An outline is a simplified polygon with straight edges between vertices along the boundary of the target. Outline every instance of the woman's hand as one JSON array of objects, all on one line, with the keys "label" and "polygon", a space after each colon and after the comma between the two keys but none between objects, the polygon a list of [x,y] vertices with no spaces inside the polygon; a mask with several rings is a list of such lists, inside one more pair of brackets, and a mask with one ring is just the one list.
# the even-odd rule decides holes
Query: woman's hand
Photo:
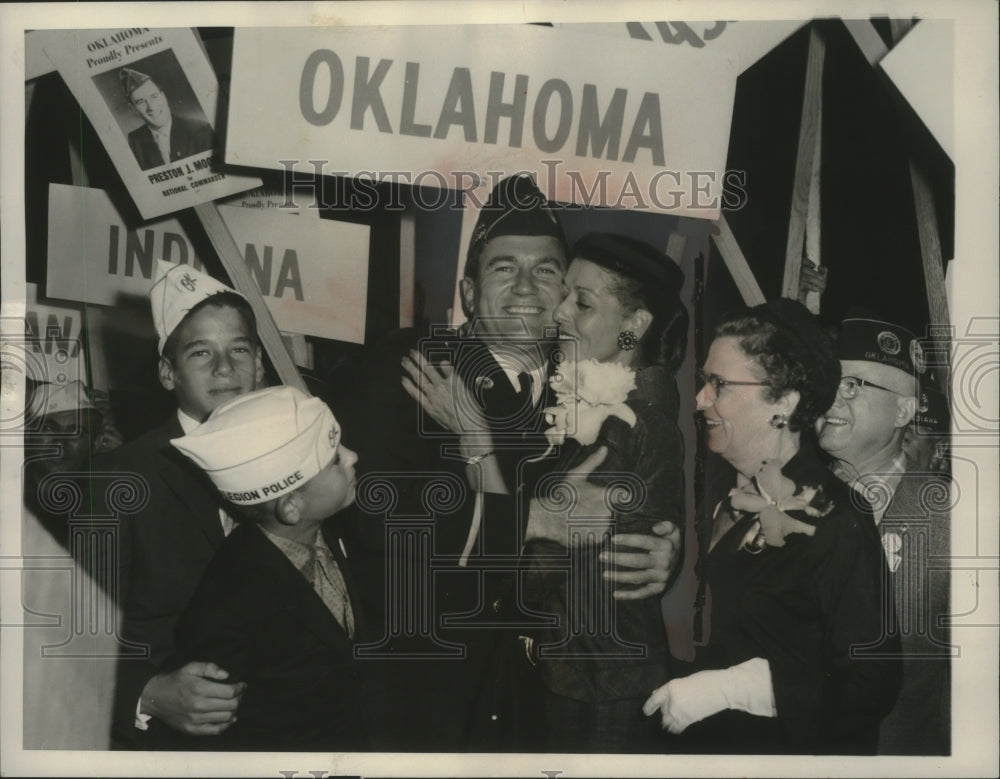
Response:
[{"label": "woman's hand", "polygon": [[644,715],[649,716],[659,709],[663,728],[673,734],[679,734],[691,725],[728,708],[726,697],[719,684],[717,671],[702,671],[686,677],[674,679],[656,690],[643,705]]},{"label": "woman's hand", "polygon": [[777,716],[770,669],[767,659],[757,657],[726,669],[703,671],[670,681],[652,693],[643,706],[644,715],[649,716],[659,709],[663,728],[674,734],[679,734],[691,725],[726,709],[740,710],[756,716],[773,718]]}]

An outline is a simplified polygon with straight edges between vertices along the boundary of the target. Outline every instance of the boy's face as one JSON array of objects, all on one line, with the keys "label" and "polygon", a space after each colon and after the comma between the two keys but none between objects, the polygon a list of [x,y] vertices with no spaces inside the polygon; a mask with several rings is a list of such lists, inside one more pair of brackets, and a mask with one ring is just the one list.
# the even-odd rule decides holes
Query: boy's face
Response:
[{"label": "boy's face", "polygon": [[354,466],[358,459],[356,453],[341,443],[333,460],[321,471],[304,485],[302,489],[308,499],[308,510],[310,518],[318,520],[331,516],[352,503],[355,497],[355,475]]},{"label": "boy's face", "polygon": [[183,321],[175,331],[177,345],[173,360],[161,357],[159,374],[161,383],[167,390],[174,392],[180,409],[195,420],[203,422],[216,407],[233,398],[255,389],[263,377],[263,364],[254,336],[241,312],[229,306],[207,305]]}]

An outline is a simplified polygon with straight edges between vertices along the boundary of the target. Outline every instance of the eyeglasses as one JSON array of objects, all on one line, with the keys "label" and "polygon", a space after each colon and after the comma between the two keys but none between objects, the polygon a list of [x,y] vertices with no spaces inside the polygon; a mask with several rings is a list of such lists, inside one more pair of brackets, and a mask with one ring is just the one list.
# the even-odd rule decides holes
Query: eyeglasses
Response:
[{"label": "eyeglasses", "polygon": [[699,370],[698,373],[698,379],[704,385],[708,385],[712,387],[714,394],[718,395],[721,389],[727,386],[767,386],[766,382],[735,381],[726,379],[714,374],[707,374]]},{"label": "eyeglasses", "polygon": [[861,387],[870,387],[895,394],[900,394],[893,390],[863,379],[851,376],[845,376],[840,381],[838,388],[838,394],[844,399],[850,400],[856,398]]}]

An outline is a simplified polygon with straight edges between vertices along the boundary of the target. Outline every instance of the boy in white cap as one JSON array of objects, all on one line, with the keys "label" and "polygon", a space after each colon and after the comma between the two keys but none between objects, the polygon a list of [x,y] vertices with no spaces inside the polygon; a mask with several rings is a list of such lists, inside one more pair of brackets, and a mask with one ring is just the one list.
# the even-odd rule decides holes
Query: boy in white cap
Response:
[{"label": "boy in white cap", "polygon": [[195,659],[206,659],[228,669],[232,678],[248,683],[236,723],[217,739],[178,738],[174,732],[160,746],[219,749],[321,751],[358,751],[368,746],[361,709],[364,696],[352,646],[358,634],[350,588],[345,577],[343,547],[327,519],[354,501],[354,453],[340,443],[340,427],[326,404],[291,387],[276,387],[247,394],[218,407],[203,425],[171,443],[207,473],[240,522],[206,570],[199,588],[177,626],[175,653],[167,667],[178,666]]},{"label": "boy in white cap", "polygon": [[95,470],[138,474],[147,488],[148,500],[133,512],[119,515],[118,594],[123,639],[148,649],[147,657],[121,656],[117,665],[112,741],[117,748],[144,748],[151,729],[167,727],[195,735],[215,736],[231,724],[244,686],[227,682],[227,670],[200,660],[166,674],[161,666],[173,649],[174,625],[193,595],[199,579],[232,526],[215,489],[204,474],[170,445],[170,440],[196,428],[219,404],[255,389],[264,376],[253,311],[245,298],[206,274],[187,266],[159,261],[150,295],[160,357],[158,373],[161,384],[176,397],[178,411],[152,430],[95,462]]}]

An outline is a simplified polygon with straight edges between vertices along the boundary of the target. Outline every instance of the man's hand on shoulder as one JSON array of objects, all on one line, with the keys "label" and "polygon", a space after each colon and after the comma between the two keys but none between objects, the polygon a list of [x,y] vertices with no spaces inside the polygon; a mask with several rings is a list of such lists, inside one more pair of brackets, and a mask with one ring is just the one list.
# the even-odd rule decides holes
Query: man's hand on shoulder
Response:
[{"label": "man's hand on shoulder", "polygon": [[146,684],[141,695],[140,712],[152,716],[174,729],[190,735],[219,735],[235,722],[241,695],[246,687],[245,683],[228,684],[224,681],[230,675],[213,663],[191,662],[174,671],[154,676]]},{"label": "man's hand on shoulder", "polygon": [[604,573],[604,578],[617,584],[642,585],[632,589],[615,589],[614,598],[621,600],[636,600],[663,593],[672,577],[680,558],[682,537],[680,529],[673,522],[661,521],[651,528],[656,535],[634,534],[619,534],[611,537],[612,543],[619,547],[627,547],[643,551],[617,551],[601,553],[601,561],[636,570],[609,570]]}]

